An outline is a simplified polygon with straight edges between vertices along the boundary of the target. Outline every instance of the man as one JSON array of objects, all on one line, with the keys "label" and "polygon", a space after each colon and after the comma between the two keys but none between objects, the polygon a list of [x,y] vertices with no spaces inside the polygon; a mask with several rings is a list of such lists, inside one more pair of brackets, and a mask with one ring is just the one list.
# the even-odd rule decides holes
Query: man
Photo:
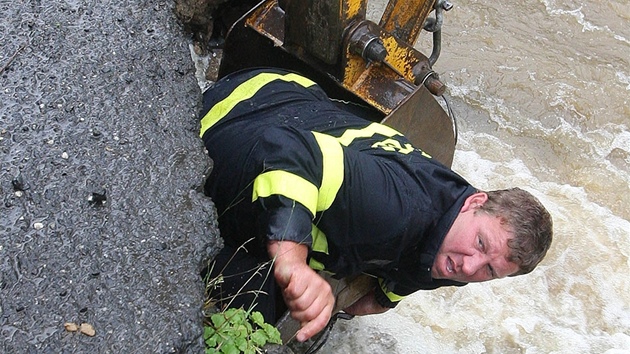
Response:
[{"label": "man", "polygon": [[489,192],[478,191],[461,177],[414,146],[403,136],[392,128],[365,120],[339,107],[312,81],[295,73],[274,69],[254,69],[228,75],[205,92],[200,134],[215,165],[206,183],[206,194],[213,198],[219,214],[219,227],[226,246],[217,257],[213,275],[222,274],[225,282],[215,294],[225,306],[256,306],[270,323],[276,320],[279,311],[274,300],[281,295],[292,316],[302,324],[296,338],[303,342],[323,329],[330,318],[334,302],[330,286],[315,271],[326,271],[339,278],[365,273],[375,278],[375,290],[344,311],[358,315],[384,312],[415,291],[482,281],[528,273],[542,260],[552,241],[552,223],[550,215],[534,197],[520,189]]}]

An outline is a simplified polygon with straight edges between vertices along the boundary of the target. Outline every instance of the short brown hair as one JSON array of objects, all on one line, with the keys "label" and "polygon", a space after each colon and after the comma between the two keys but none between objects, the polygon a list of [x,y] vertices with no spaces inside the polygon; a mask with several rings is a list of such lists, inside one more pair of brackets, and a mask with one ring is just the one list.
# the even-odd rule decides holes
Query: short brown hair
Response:
[{"label": "short brown hair", "polygon": [[509,189],[486,192],[489,197],[480,209],[491,215],[497,216],[501,219],[501,223],[509,227],[513,235],[508,241],[508,246],[511,251],[508,260],[519,265],[519,270],[513,276],[529,273],[542,261],[551,245],[553,230],[552,219],[549,213],[536,197],[528,192],[518,188]]}]

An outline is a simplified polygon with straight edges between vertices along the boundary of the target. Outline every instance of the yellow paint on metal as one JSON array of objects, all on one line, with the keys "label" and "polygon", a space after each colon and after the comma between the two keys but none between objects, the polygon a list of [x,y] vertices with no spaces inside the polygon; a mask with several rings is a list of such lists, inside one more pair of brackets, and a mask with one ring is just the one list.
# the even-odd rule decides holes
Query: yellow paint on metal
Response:
[{"label": "yellow paint on metal", "polygon": [[362,7],[363,9],[368,1],[364,0],[346,0],[346,4],[345,8],[347,8],[347,18],[352,18],[358,15]]},{"label": "yellow paint on metal", "polygon": [[398,36],[402,40],[413,45],[422,29],[424,21],[433,7],[435,0],[389,0],[386,8],[381,19],[380,26],[387,32]]},{"label": "yellow paint on metal", "polygon": [[357,55],[349,54],[348,52],[347,57],[348,59],[346,64],[343,85],[347,88],[351,88],[359,78],[366,69],[366,63],[364,59]]},{"label": "yellow paint on metal", "polygon": [[386,58],[387,63],[395,68],[404,75],[404,78],[413,83],[414,78],[412,74],[412,68],[417,62],[408,47],[401,47],[394,37],[388,36],[384,38],[381,38],[385,47],[387,50],[388,54]]}]

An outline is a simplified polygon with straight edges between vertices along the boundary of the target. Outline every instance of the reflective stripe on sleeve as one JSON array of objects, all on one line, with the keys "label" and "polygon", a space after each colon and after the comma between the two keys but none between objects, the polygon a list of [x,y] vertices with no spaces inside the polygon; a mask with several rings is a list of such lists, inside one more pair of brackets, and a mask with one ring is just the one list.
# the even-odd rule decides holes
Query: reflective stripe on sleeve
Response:
[{"label": "reflective stripe on sleeve", "polygon": [[264,198],[273,195],[281,195],[300,203],[310,211],[314,217],[316,213],[316,209],[318,198],[318,190],[316,186],[305,179],[292,173],[280,170],[272,170],[258,175],[254,181],[253,187],[252,202],[256,200],[260,197]]},{"label": "reflective stripe on sleeve", "polygon": [[319,271],[325,270],[325,268],[324,264],[311,257],[309,260],[309,267],[314,270]]},{"label": "reflective stripe on sleeve", "polygon": [[237,104],[254,96],[262,87],[275,80],[280,80],[288,82],[294,82],[304,87],[309,87],[316,84],[314,82],[302,76],[291,73],[285,75],[274,73],[261,73],[242,83],[237,87],[224,99],[213,106],[201,120],[200,137],[210,128],[227,115]]},{"label": "reflective stripe on sleeve", "polygon": [[[326,236],[317,226],[313,224],[311,233],[312,237],[312,250],[321,253],[328,254],[328,244]],[[320,271],[325,269],[325,265],[314,258],[310,256],[309,263],[309,268]]]},{"label": "reflective stripe on sleeve", "polygon": [[383,279],[379,278],[378,281],[380,287],[383,292],[391,302],[397,302],[401,301],[404,297],[396,294],[388,290]]},{"label": "reflective stripe on sleeve", "polygon": [[314,217],[317,212],[327,210],[332,204],[343,182],[344,176],[344,170],[343,151],[341,146],[334,137],[319,133],[313,132],[322,154],[322,179],[320,189],[302,177],[286,171],[278,170],[266,171],[255,178],[253,187],[252,202],[261,197],[267,197],[275,194],[283,196],[298,202],[307,208]]},{"label": "reflective stripe on sleeve", "polygon": [[317,226],[313,224],[311,233],[312,235],[312,250],[320,253],[329,254],[328,247],[328,242],[326,236]]}]

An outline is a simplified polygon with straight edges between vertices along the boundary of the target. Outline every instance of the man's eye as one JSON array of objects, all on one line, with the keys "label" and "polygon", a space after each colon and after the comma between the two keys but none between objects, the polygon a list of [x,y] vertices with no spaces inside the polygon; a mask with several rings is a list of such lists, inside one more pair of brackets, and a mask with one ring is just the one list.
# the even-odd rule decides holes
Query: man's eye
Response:
[{"label": "man's eye", "polygon": [[478,237],[478,244],[481,250],[483,251],[484,249],[484,245],[482,240],[481,237]]}]

